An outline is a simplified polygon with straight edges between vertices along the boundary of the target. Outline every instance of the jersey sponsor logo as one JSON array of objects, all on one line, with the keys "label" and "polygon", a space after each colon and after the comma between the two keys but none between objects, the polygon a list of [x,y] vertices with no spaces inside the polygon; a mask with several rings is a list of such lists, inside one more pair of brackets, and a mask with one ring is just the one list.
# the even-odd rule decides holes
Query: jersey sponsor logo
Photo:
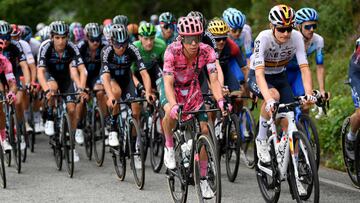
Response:
[{"label": "jersey sponsor logo", "polygon": [[105,49],[104,50],[102,54],[102,58],[103,62],[108,62],[108,58],[111,50],[113,49],[111,48],[113,47],[109,46]]},{"label": "jersey sponsor logo", "polygon": [[134,53],[136,56],[138,60],[142,59],[142,58],[139,51],[134,45],[130,44],[129,47]]}]

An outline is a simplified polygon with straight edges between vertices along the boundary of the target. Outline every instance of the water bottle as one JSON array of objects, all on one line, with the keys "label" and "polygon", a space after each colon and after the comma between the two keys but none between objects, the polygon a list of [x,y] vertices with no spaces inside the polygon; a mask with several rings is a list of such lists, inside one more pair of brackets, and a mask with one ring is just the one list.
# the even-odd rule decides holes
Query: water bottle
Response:
[{"label": "water bottle", "polygon": [[159,117],[156,121],[156,124],[157,132],[161,134],[163,133],[162,130],[161,124],[161,120]]},{"label": "water bottle", "polygon": [[150,115],[148,119],[148,129],[151,129],[152,124],[153,120],[152,122],[152,116]]},{"label": "water bottle", "polygon": [[185,168],[189,167],[189,162],[188,153],[189,155],[188,150],[188,145],[187,143],[183,143],[181,146],[183,162],[184,167],[187,167]]},{"label": "water bottle", "polygon": [[219,140],[222,139],[223,136],[221,131],[222,127],[222,123],[221,120],[220,120],[216,118],[215,123],[215,134]]}]

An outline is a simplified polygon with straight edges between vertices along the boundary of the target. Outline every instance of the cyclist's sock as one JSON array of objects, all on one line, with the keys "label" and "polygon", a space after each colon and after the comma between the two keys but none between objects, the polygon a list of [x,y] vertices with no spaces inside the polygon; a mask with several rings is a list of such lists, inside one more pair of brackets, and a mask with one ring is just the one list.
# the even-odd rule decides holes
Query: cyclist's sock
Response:
[{"label": "cyclist's sock", "polygon": [[3,141],[6,139],[6,134],[5,129],[1,129],[0,132],[0,140]]},{"label": "cyclist's sock", "polygon": [[205,177],[207,174],[207,170],[208,160],[200,160],[199,163],[200,161],[199,165],[200,163],[200,173],[201,177]]},{"label": "cyclist's sock", "polygon": [[77,125],[77,129],[83,129],[84,127],[83,122],[81,121],[79,121]]},{"label": "cyclist's sock", "polygon": [[260,115],[259,124],[259,130],[257,138],[259,140],[266,140],[267,138],[267,133],[268,127],[267,120],[261,116]]},{"label": "cyclist's sock", "polygon": [[35,111],[37,112],[34,112],[34,121],[35,123],[39,123],[40,121],[40,119],[41,115],[39,111]]},{"label": "cyclist's sock", "polygon": [[111,128],[110,131],[116,131],[117,130],[116,126],[116,122],[118,117],[118,114],[114,115],[113,115],[111,119],[110,117],[110,124]]},{"label": "cyclist's sock", "polygon": [[167,148],[171,148],[174,147],[173,136],[171,135],[165,135],[165,139],[166,139],[165,145]]},{"label": "cyclist's sock", "polygon": [[24,118],[26,122],[29,121],[30,115],[30,111],[29,110],[25,110],[24,114]]},{"label": "cyclist's sock", "polygon": [[356,139],[356,133],[354,133],[350,130],[348,134],[347,135],[348,140],[353,141],[357,140]]},{"label": "cyclist's sock", "polygon": [[49,107],[48,109],[47,107],[47,120],[52,120],[53,121],[54,120],[53,115],[53,109]]}]

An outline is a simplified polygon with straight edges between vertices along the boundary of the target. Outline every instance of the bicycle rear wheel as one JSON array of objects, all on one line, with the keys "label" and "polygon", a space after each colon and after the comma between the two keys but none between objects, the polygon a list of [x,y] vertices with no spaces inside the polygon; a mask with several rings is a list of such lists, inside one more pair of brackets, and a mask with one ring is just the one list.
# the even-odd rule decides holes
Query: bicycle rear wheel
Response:
[{"label": "bicycle rear wheel", "polygon": [[4,155],[3,150],[1,144],[0,145],[0,172],[1,182],[1,186],[4,188],[6,188],[6,174],[5,170]]},{"label": "bicycle rear wheel", "polygon": [[71,126],[70,121],[67,114],[65,114],[62,118],[61,124],[62,122],[61,131],[62,145],[64,150],[65,160],[69,177],[71,178],[73,177],[74,169],[74,148],[75,146],[74,135],[71,129]]},{"label": "bicycle rear wheel", "polygon": [[239,120],[236,114],[231,114],[231,119],[230,123],[228,120],[225,130],[226,148],[225,157],[225,161],[228,180],[231,182],[234,182],[237,176],[240,162],[240,152],[241,138],[239,134],[240,130],[239,129]]},{"label": "bicycle rear wheel", "polygon": [[300,122],[304,128],[304,134],[308,137],[310,145],[311,145],[315,159],[317,168],[319,168],[320,158],[320,149],[319,138],[316,126],[312,119],[307,115],[306,114],[302,114],[299,119]]},{"label": "bicycle rear wheel", "polygon": [[163,164],[164,150],[164,145],[165,141],[162,129],[161,130],[161,120],[158,112],[154,117],[151,129],[150,146],[150,157],[151,165],[153,169],[154,172],[158,173],[161,169]]},{"label": "bicycle rear wheel", "polygon": [[360,187],[360,185],[357,178],[357,171],[356,167],[355,158],[354,154],[349,154],[347,153],[345,140],[348,133],[350,129],[350,117],[347,117],[344,121],[342,127],[341,133],[342,141],[342,149],[344,161],[346,168],[346,170],[354,186],[358,188]]},{"label": "bicycle rear wheel", "polygon": [[116,173],[118,178],[122,181],[125,179],[126,173],[126,154],[128,146],[124,136],[125,135],[119,134],[119,146],[115,147],[110,147],[110,151],[112,152],[113,165],[114,163],[115,171]]},{"label": "bicycle rear wheel", "polygon": [[94,110],[92,120],[92,140],[93,146],[94,156],[97,166],[101,167],[103,165],[105,153],[105,139],[104,124],[104,120],[103,115],[97,106]]},{"label": "bicycle rear wheel", "polygon": [[[319,188],[319,182],[318,171],[313,153],[312,148],[307,137],[300,131],[295,131],[297,132],[293,132],[293,144],[294,148],[295,156],[298,156],[293,160],[293,167],[297,167],[298,173],[298,177],[294,177],[297,182],[292,181],[292,188],[294,188],[293,192],[298,193],[294,197],[299,196],[300,199],[297,201],[304,200],[308,200],[311,196],[313,194],[312,202],[319,202],[319,195],[320,197]],[[303,191],[304,194],[299,194],[299,187],[303,187],[307,192]]]},{"label": "bicycle rear wheel", "polygon": [[[255,132],[256,128],[254,118],[250,111],[247,107],[243,107],[242,111],[240,115],[239,120],[240,124],[239,124],[242,135],[241,138],[241,145],[240,156],[247,167],[251,169],[254,168],[255,164],[254,157],[254,146]],[[246,122],[244,123],[241,122]]]},{"label": "bicycle rear wheel", "polygon": [[271,170],[272,175],[270,175],[264,171],[259,166],[260,162],[257,156],[256,145],[254,142],[254,147],[255,167],[255,171],[258,184],[262,195],[266,202],[278,202],[280,196],[281,188],[281,184],[277,168],[277,164],[275,151],[273,143],[270,143],[270,151],[271,161],[270,165],[266,167],[267,169]]},{"label": "bicycle rear wheel", "polygon": [[84,140],[85,152],[88,159],[89,160],[93,159],[92,158],[93,146],[92,142],[94,140],[92,139],[93,135],[92,127],[93,128],[91,125],[92,123],[92,113],[86,110],[86,113],[83,118],[84,126]]},{"label": "bicycle rear wheel", "polygon": [[[194,173],[195,185],[197,192],[199,201],[202,202],[210,199],[215,202],[221,202],[221,194],[222,196],[221,187],[221,174],[217,155],[216,150],[210,138],[206,135],[201,135],[196,141],[194,157]],[[203,197],[203,193],[201,185],[205,183],[206,181],[209,186],[211,190],[214,195],[210,198]],[[202,161],[200,160],[202,152],[200,152],[205,149],[206,155],[207,161],[203,160],[207,165],[206,170],[206,175],[202,170],[200,166]]]},{"label": "bicycle rear wheel", "polygon": [[[144,160],[145,156],[144,151],[144,145],[143,140],[141,136],[144,136],[140,133],[140,129],[135,119],[132,119],[129,123],[128,133],[129,151],[131,163],[131,166],[133,173],[136,185],[140,191],[143,187],[145,182],[145,167]],[[140,140],[140,142],[136,143],[136,139],[139,139],[140,136]],[[136,162],[137,160],[137,164],[136,166]]]},{"label": "bicycle rear wheel", "polygon": [[16,118],[16,114],[14,114],[14,126],[16,126],[15,133],[14,131],[15,138],[14,140],[15,142],[13,146],[13,153],[16,166],[17,173],[20,173],[21,171],[21,164],[22,160],[21,153],[22,155],[21,146],[21,132],[22,126],[18,123]]}]

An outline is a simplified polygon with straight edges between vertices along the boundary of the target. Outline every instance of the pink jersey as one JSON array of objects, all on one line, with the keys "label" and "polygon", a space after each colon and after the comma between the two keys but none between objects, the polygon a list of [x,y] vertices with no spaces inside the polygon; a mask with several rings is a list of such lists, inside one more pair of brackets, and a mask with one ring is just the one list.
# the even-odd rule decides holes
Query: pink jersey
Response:
[{"label": "pink jersey", "polygon": [[14,80],[15,80],[15,78],[13,73],[12,64],[10,62],[4,55],[0,54],[0,74],[4,73],[7,81]]},{"label": "pink jersey", "polygon": [[[199,54],[189,65],[183,53],[183,47],[180,41],[176,41],[168,46],[165,52],[164,57],[164,67],[163,69],[164,75],[173,75],[175,80],[174,84],[175,92],[176,99],[178,104],[184,104],[184,111],[190,111],[199,110],[203,104],[203,99],[198,77],[201,72],[201,68],[206,67],[209,74],[216,72],[216,56],[215,52],[213,48],[203,43],[199,43]],[[191,116],[187,116],[182,119],[187,120]],[[196,65],[198,62],[197,69],[196,71]]]}]

